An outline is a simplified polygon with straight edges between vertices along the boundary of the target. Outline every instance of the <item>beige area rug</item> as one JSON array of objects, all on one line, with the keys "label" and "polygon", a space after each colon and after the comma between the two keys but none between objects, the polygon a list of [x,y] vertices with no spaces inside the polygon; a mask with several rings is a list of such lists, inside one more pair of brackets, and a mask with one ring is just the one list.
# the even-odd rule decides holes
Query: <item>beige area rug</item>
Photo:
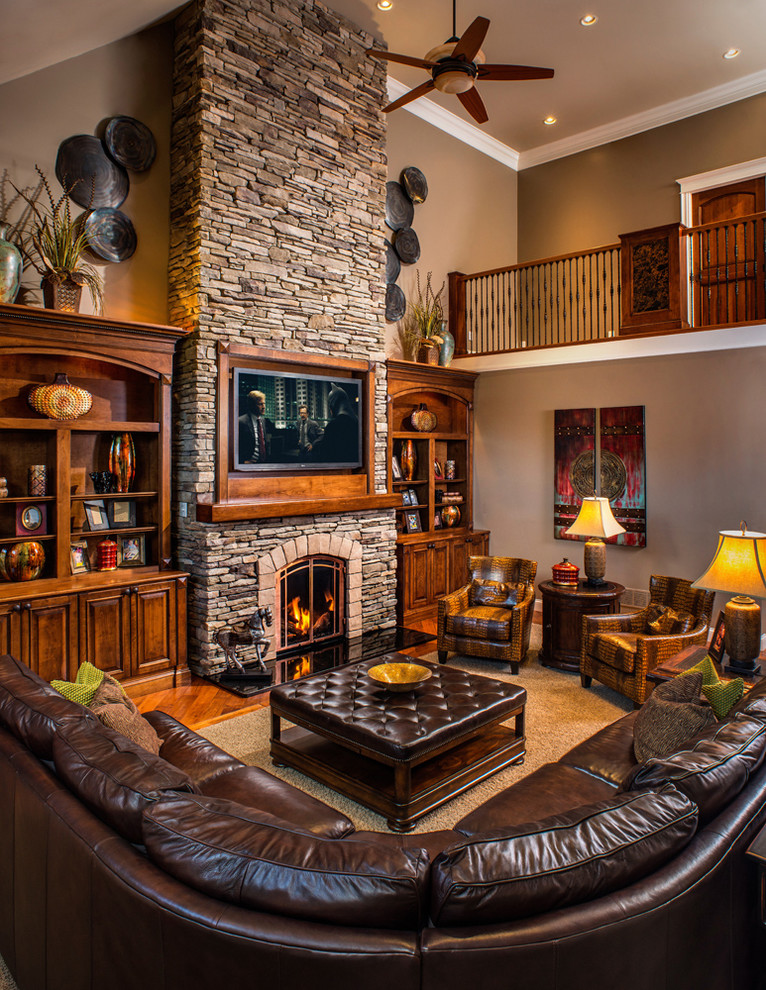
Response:
[{"label": "beige area rug", "polygon": [[[415,826],[415,832],[450,828],[470,811],[496,793],[544,764],[555,761],[575,745],[632,709],[632,702],[608,688],[595,683],[589,691],[581,687],[579,675],[542,667],[539,663],[536,649],[531,651],[516,677],[499,664],[472,658],[451,656],[448,663],[467,671],[522,685],[527,691],[526,723],[527,751],[524,763],[501,771],[421,819]],[[267,708],[207,727],[199,733],[245,763],[261,767],[339,810],[353,821],[357,829],[387,831],[386,821],[382,817],[294,770],[274,767],[269,756],[270,714]],[[436,653],[423,658],[436,663]]]}]

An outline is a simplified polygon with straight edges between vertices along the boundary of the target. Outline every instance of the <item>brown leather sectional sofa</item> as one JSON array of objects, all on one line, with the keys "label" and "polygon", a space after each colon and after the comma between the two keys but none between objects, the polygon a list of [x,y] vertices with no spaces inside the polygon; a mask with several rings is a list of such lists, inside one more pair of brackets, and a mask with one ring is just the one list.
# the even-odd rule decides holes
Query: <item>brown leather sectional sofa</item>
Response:
[{"label": "brown leather sectional sofa", "polygon": [[749,693],[727,720],[705,731],[674,756],[637,766],[632,751],[632,713],[496,796],[448,831],[404,835],[355,832],[346,817],[261,770],[243,765],[160,711],[147,716],[164,742],[157,757],[103,726],[89,711],[64,699],[22,664],[0,657],[0,951],[22,990],[202,990],[222,986],[298,990],[327,986],[337,990],[441,990],[506,987],[510,990],[754,990],[763,986],[766,968],[755,875],[743,851],[766,821],[766,688]]}]

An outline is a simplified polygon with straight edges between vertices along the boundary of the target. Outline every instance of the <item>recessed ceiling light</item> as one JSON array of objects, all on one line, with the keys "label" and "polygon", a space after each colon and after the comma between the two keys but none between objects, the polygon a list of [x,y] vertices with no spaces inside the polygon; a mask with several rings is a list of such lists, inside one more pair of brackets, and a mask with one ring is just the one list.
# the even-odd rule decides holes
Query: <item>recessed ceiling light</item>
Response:
[{"label": "recessed ceiling light", "polygon": [[543,119],[543,123],[546,125],[554,125],[557,121],[557,117],[550,115]]},{"label": "recessed ceiling light", "polygon": [[377,7],[382,11],[388,11],[392,9],[393,3],[389,0],[378,0]]},{"label": "recessed ceiling light", "polygon": [[732,48],[723,53],[722,57],[727,60],[735,58],[740,55],[740,50],[736,48]]},{"label": "recessed ceiling light", "polygon": [[580,20],[581,25],[586,27],[594,25],[597,22],[598,18],[595,14],[585,14]]}]

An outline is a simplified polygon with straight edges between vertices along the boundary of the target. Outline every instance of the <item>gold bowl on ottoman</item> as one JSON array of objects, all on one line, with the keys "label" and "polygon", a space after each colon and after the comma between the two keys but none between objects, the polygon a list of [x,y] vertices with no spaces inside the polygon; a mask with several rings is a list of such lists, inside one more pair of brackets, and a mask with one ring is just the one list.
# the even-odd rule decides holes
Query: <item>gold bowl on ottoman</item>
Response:
[{"label": "gold bowl on ottoman", "polygon": [[414,663],[393,662],[376,665],[367,671],[372,680],[391,691],[401,692],[414,690],[417,686],[430,678],[433,674],[428,668]]}]

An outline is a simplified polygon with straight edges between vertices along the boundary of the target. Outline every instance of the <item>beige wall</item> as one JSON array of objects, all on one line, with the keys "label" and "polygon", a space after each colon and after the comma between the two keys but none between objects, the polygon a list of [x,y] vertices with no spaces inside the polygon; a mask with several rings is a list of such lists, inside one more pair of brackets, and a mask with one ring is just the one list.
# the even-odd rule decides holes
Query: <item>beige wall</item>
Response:
[{"label": "beige wall", "polygon": [[764,126],[766,119],[766,94],[761,95],[521,172],[518,186],[519,208],[518,239],[519,260],[528,261],[617,242],[620,234],[680,220],[679,178],[761,157],[765,155]]},{"label": "beige wall", "polygon": [[647,542],[646,548],[607,547],[607,576],[631,588],[646,588],[651,572],[697,578],[713,555],[719,529],[736,529],[743,518],[752,530],[766,531],[766,462],[762,455],[763,385],[766,374],[766,349],[749,349],[481,374],[476,392],[475,526],[492,529],[491,552],[538,559],[538,579],[550,579],[552,565],[567,556],[582,569],[582,545],[553,539],[554,409],[644,404],[646,429]]},{"label": "beige wall", "polygon": [[[105,266],[105,313],[110,317],[157,323],[167,323],[167,282],[169,202],[169,138],[171,99],[172,35],[170,25],[163,25],[14,81],[0,87],[0,174],[4,169],[18,186],[35,183],[34,165],[38,164],[52,181],[55,193],[60,190],[54,170],[59,143],[72,135],[97,133],[98,126],[114,115],[131,115],[146,124],[153,133],[159,150],[153,166],[144,173],[130,173],[130,191],[121,209],[134,223],[139,244],[133,258],[120,264]],[[30,271],[23,279],[24,285],[39,288],[39,275]],[[82,312],[93,311],[87,291],[83,296]],[[29,301],[41,306],[39,290]]]},{"label": "beige wall", "polygon": [[[420,260],[413,266],[403,266],[397,283],[408,298],[415,285],[415,270],[419,268],[422,280],[428,271],[433,271],[433,284],[437,290],[450,271],[475,272],[514,263],[516,259],[516,204],[517,174],[507,167],[468,146],[406,111],[401,109],[389,115],[387,148],[390,180],[398,182],[402,169],[414,165],[426,175],[429,191],[425,203],[415,206],[413,225],[421,246]],[[398,356],[400,352],[394,324],[388,324],[387,352]],[[447,308],[447,286],[442,297]],[[386,228],[388,239],[392,233]]]}]

